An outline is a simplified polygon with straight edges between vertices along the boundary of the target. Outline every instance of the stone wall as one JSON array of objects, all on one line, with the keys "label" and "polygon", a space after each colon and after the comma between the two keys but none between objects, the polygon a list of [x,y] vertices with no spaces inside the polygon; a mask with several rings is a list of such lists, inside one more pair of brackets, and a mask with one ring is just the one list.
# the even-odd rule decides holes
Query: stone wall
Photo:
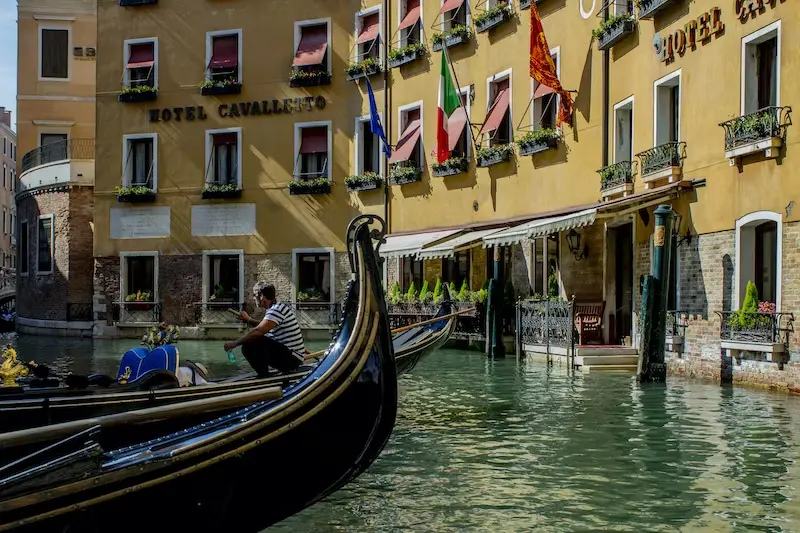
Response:
[{"label": "stone wall", "polygon": [[387,265],[386,270],[387,274],[386,279],[387,290],[390,292],[395,283],[400,283],[400,259],[395,257],[385,259]]},{"label": "stone wall", "polygon": [[601,302],[603,295],[603,262],[604,228],[601,223],[579,229],[582,239],[582,243],[586,243],[588,256],[576,261],[574,255],[570,252],[566,237],[567,232],[562,232],[560,239],[560,263],[561,279],[564,292],[562,296],[568,299],[575,295],[576,301],[593,302]]},{"label": "stone wall", "polygon": [[72,187],[69,196],[69,214],[67,244],[69,280],[68,287],[67,302],[75,304],[91,304],[93,291],[93,226],[94,200],[93,187]]}]

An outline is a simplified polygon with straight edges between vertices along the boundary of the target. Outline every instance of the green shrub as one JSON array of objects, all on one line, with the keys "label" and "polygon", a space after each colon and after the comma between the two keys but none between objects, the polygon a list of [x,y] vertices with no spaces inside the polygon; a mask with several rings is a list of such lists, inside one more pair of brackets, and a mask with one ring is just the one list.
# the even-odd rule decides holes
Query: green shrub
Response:
[{"label": "green shrub", "polygon": [[439,303],[443,300],[442,291],[442,286],[441,279],[437,279],[434,290],[433,295],[433,299],[434,303]]},{"label": "green shrub", "polygon": [[425,280],[420,291],[419,296],[419,301],[424,304],[428,302],[432,297],[429,291],[429,284],[427,280]]},{"label": "green shrub", "polygon": [[413,303],[416,299],[417,295],[417,291],[415,285],[416,284],[412,281],[406,294],[406,301],[410,303]]}]

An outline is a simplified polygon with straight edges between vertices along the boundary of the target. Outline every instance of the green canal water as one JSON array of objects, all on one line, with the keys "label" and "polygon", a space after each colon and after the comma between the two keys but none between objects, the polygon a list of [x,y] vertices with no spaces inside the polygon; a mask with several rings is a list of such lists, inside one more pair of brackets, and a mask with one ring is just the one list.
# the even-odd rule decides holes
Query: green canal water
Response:
[{"label": "green canal water", "polygon": [[[800,398],[762,391],[675,380],[665,385],[638,386],[632,375],[615,373],[571,374],[558,367],[512,359],[488,361],[479,353],[444,349],[428,358],[411,374],[400,379],[399,412],[395,431],[382,455],[365,474],[325,500],[266,531],[270,532],[356,532],[703,531],[800,531],[800,466]],[[51,362],[78,372],[95,371],[114,373],[122,351],[137,344],[133,341],[79,341],[10,336],[23,358]],[[181,357],[202,361],[216,375],[229,375],[245,368],[246,363],[228,364],[221,342],[180,341]]]}]

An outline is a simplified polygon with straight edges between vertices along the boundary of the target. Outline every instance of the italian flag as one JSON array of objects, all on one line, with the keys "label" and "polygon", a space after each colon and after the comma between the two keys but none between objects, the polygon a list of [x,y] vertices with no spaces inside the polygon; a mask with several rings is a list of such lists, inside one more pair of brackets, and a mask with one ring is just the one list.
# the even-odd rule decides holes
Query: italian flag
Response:
[{"label": "italian flag", "polygon": [[450,154],[450,141],[448,133],[448,119],[461,104],[460,96],[453,82],[446,58],[446,54],[442,51],[441,56],[441,65],[439,85],[437,127],[437,159],[440,164],[449,158]]}]

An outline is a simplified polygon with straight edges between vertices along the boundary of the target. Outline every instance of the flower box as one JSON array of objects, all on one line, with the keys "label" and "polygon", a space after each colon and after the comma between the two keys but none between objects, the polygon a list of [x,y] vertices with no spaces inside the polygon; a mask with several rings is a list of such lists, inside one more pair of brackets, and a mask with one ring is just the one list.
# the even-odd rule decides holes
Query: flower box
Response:
[{"label": "flower box", "polygon": [[482,168],[496,165],[508,161],[513,150],[511,145],[509,144],[480,150],[477,155],[477,166]]},{"label": "flower box", "polygon": [[330,85],[331,81],[331,74],[326,72],[317,72],[298,75],[296,70],[290,76],[289,83],[290,87],[306,87]]},{"label": "flower box", "polygon": [[147,203],[154,202],[156,198],[156,193],[152,191],[145,193],[122,193],[117,195],[117,201],[120,203]]},{"label": "flower box", "polygon": [[126,302],[125,309],[129,311],[148,311],[153,309],[155,303],[141,302],[137,302],[133,301],[131,302]]},{"label": "flower box", "polygon": [[423,57],[426,52],[425,47],[409,50],[394,58],[390,57],[388,63],[390,68],[396,68],[413,62]]},{"label": "flower box", "polygon": [[597,30],[595,30],[594,35],[598,41],[598,50],[603,51],[608,50],[614,46],[626,37],[634,32],[635,28],[635,21],[631,15],[623,15],[611,19]]},{"label": "flower box", "polygon": [[383,183],[383,179],[378,174],[369,172],[361,176],[349,176],[345,178],[345,185],[350,192],[372,190],[379,188]]},{"label": "flower box", "polygon": [[289,189],[290,195],[305,195],[328,194],[331,192],[331,181],[325,178],[319,178],[312,180],[302,180],[294,181],[289,184]]},{"label": "flower box", "polygon": [[144,5],[150,5],[157,4],[157,0],[119,0],[119,5],[123,7],[130,7]]},{"label": "flower box", "polygon": [[517,142],[520,156],[527,156],[542,152],[556,147],[558,142],[558,136],[554,130],[546,129],[548,130],[539,130],[529,133]]},{"label": "flower box", "polygon": [[436,177],[445,177],[460,174],[466,172],[468,167],[468,162],[466,158],[459,157],[457,158],[451,158],[440,164],[432,164],[432,175]]},{"label": "flower box", "polygon": [[649,19],[653,18],[655,14],[662,10],[670,4],[671,0],[640,0],[638,3],[638,19]]},{"label": "flower box", "polygon": [[212,95],[221,95],[240,94],[242,86],[241,84],[218,84],[214,85],[206,86],[201,87],[201,94],[205,96]]},{"label": "flower box", "polygon": [[140,91],[132,90],[134,91],[123,92],[119,94],[118,101],[124,103],[142,102],[149,101],[153,101],[157,100],[158,90],[146,90]]},{"label": "flower box", "polygon": [[378,182],[373,182],[369,183],[363,183],[346,186],[348,190],[353,192],[362,191],[373,190],[378,189],[382,184]]},{"label": "flower box", "polygon": [[369,62],[371,63],[363,64],[365,63],[351,65],[346,71],[346,77],[347,81],[353,81],[374,75],[383,71],[380,64],[376,62]]},{"label": "flower box", "polygon": [[485,12],[483,15],[476,17],[475,22],[476,32],[481,33],[486,32],[502,24],[510,19],[511,12],[508,4],[499,4],[499,5]]},{"label": "flower box", "polygon": [[395,166],[390,171],[390,185],[403,185],[413,183],[420,181],[422,172],[421,169],[411,166]]},{"label": "flower box", "polygon": [[241,198],[242,193],[242,189],[224,190],[204,189],[201,193],[202,199],[236,199]]},{"label": "flower box", "polygon": [[438,34],[434,36],[432,48],[435,51],[441,51],[445,45],[448,49],[449,48],[459,45],[468,41],[471,37],[469,30],[460,26],[459,28],[455,28],[448,34]]}]

